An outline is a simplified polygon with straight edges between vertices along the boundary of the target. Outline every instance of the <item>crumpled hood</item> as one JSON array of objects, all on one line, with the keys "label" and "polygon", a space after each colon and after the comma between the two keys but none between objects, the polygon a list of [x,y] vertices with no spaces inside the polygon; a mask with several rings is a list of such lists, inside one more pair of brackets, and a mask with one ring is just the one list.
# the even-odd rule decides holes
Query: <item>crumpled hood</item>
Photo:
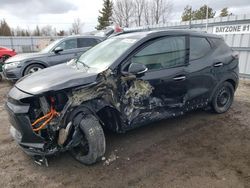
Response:
[{"label": "crumpled hood", "polygon": [[13,62],[26,60],[35,58],[39,58],[47,55],[47,53],[44,53],[38,52],[36,53],[24,53],[18,54],[12,57],[9,58],[4,62],[7,63]]},{"label": "crumpled hood", "polygon": [[95,82],[98,74],[99,74],[99,72],[90,68],[88,69],[83,68],[79,69],[75,66],[73,66],[69,64],[64,63],[59,65],[54,66],[42,70],[26,77],[22,78],[16,83],[15,87],[27,93],[35,95],[43,93],[49,91],[55,91],[64,89],[83,85]]}]

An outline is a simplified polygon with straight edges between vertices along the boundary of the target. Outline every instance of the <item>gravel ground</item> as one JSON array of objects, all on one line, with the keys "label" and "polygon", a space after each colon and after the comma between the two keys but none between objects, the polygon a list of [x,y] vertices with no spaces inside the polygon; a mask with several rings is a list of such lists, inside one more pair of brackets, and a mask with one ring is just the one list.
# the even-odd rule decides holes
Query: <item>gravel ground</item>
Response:
[{"label": "gravel ground", "polygon": [[152,124],[148,126],[136,129],[125,134],[106,133],[107,145],[106,160],[92,166],[84,166],[73,159],[68,153],[64,153],[49,159],[49,167],[41,166],[36,165],[31,158],[24,154],[11,137],[9,133],[9,121],[3,107],[6,94],[10,87],[10,83],[0,82],[0,175],[0,187],[107,187],[111,188],[126,187],[190,187],[194,188],[207,187],[250,187],[250,81],[241,81],[232,108],[225,114],[217,115],[209,112],[199,111],[193,112],[179,118],[167,120]]}]

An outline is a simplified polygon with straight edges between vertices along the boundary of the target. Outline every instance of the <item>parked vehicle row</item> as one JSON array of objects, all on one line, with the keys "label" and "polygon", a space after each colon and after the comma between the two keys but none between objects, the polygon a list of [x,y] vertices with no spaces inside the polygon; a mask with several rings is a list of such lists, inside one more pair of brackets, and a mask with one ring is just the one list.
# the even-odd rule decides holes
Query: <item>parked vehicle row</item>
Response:
[{"label": "parked vehicle row", "polygon": [[70,60],[74,58],[78,58],[79,56],[90,48],[94,46],[99,43],[105,39],[104,37],[90,36],[70,36],[54,41],[44,49],[39,52],[35,53],[25,53],[16,55],[13,57],[6,60],[3,69],[4,76],[9,80],[15,81],[26,75],[36,72],[42,69],[62,63],[65,63]]},{"label": "parked vehicle row", "polygon": [[0,82],[2,79],[2,68],[5,61],[9,58],[15,55],[16,55],[16,54],[15,50],[0,46]]},{"label": "parked vehicle row", "polygon": [[[27,154],[31,155],[39,162],[46,162],[46,156],[69,150],[76,159],[85,164],[92,164],[99,160],[105,154],[106,144],[103,129],[108,129],[120,133],[163,119],[179,116],[196,109],[210,108],[217,113],[224,113],[229,109],[233,101],[235,91],[238,85],[238,56],[227,46],[222,38],[215,35],[187,30],[166,30],[162,31],[139,32],[120,34],[109,38],[90,49],[79,57],[65,64],[58,65],[35,73],[20,80],[16,84],[9,92],[6,107],[9,113],[11,124],[11,133],[17,142]],[[57,47],[52,48],[53,54]]]}]

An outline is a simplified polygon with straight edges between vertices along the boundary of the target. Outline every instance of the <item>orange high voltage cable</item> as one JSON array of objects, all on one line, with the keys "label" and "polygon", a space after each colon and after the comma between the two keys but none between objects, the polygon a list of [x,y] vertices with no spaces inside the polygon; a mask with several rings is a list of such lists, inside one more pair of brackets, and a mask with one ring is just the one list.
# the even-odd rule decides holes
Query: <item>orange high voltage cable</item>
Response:
[{"label": "orange high voltage cable", "polygon": [[59,115],[58,111],[57,113],[56,111],[52,106],[53,102],[54,104],[54,100],[51,99],[52,104],[51,103],[51,108],[50,112],[49,112],[45,115],[38,119],[34,122],[32,123],[32,127],[33,127],[42,121],[46,119],[47,119],[42,125],[37,128],[33,128],[33,131],[38,131],[45,127],[55,116]]}]

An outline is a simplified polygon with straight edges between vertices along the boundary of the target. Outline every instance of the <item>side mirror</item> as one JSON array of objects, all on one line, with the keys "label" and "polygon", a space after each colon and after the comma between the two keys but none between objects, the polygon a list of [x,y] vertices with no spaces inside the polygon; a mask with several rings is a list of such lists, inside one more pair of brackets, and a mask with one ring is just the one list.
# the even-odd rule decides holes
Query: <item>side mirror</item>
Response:
[{"label": "side mirror", "polygon": [[53,53],[58,53],[64,50],[60,47],[56,47],[53,51],[55,52]]},{"label": "side mirror", "polygon": [[148,69],[144,64],[138,63],[131,63],[128,69],[128,72],[136,75],[140,75],[148,71]]}]

